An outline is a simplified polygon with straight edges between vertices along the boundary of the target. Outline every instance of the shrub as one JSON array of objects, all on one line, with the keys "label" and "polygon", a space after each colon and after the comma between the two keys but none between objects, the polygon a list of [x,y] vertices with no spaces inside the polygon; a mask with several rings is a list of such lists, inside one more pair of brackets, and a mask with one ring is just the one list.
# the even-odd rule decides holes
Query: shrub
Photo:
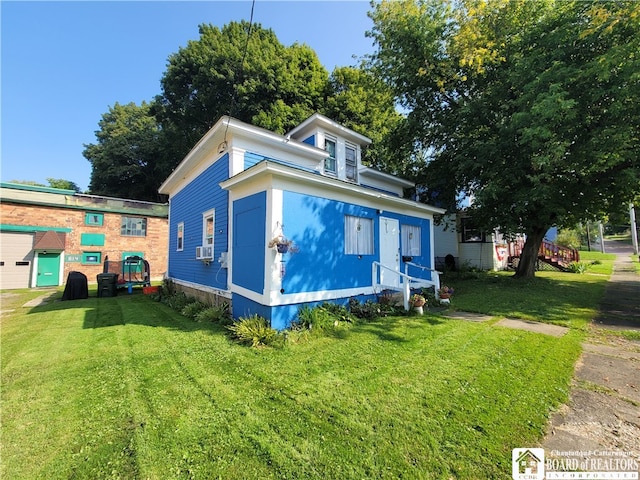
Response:
[{"label": "shrub", "polygon": [[585,273],[587,269],[587,265],[583,262],[571,262],[568,267],[568,271],[572,273],[581,274]]},{"label": "shrub", "polygon": [[184,307],[188,304],[193,302],[193,299],[189,298],[182,292],[177,292],[170,296],[162,297],[162,302],[169,306],[171,308],[179,312],[181,312]]},{"label": "shrub", "polygon": [[208,322],[219,323],[223,325],[229,325],[232,321],[231,316],[229,310],[229,303],[224,303],[217,306],[210,306],[202,310],[195,315],[195,320],[199,322]]},{"label": "shrub", "polygon": [[575,249],[579,249],[581,244],[581,236],[580,232],[574,229],[564,229],[559,232],[555,241],[556,244],[562,246]]},{"label": "shrub", "polygon": [[305,305],[299,309],[297,319],[297,324],[303,328],[311,330],[321,331],[333,328],[340,321],[329,311],[321,306],[311,307]]},{"label": "shrub", "polygon": [[181,314],[186,317],[193,319],[195,319],[198,314],[202,311],[207,308],[207,305],[199,301],[195,301],[187,304],[181,310]]},{"label": "shrub", "polygon": [[248,345],[252,347],[267,346],[277,346],[282,344],[283,338],[275,329],[271,328],[267,320],[257,315],[247,317],[241,317],[238,321],[226,327],[231,332],[231,336],[241,344]]},{"label": "shrub", "polygon": [[344,305],[335,304],[335,303],[324,302],[320,307],[327,311],[340,322],[355,323],[356,319],[349,311]]},{"label": "shrub", "polygon": [[372,320],[377,318],[381,315],[382,311],[379,304],[375,303],[368,299],[365,303],[362,303],[355,298],[351,298],[349,301],[349,309],[352,314],[358,318],[368,320]]}]

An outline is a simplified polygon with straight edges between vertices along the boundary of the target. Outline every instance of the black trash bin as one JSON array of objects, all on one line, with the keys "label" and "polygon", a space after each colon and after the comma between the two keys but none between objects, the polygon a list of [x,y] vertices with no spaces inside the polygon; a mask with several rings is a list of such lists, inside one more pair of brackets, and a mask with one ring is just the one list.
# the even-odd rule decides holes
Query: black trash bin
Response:
[{"label": "black trash bin", "polygon": [[72,271],[68,275],[67,280],[63,294],[62,300],[87,299],[88,297],[88,292],[87,277],[82,272]]},{"label": "black trash bin", "polygon": [[117,290],[118,274],[114,273],[102,273],[97,275],[98,289],[98,297],[113,297],[117,296]]}]

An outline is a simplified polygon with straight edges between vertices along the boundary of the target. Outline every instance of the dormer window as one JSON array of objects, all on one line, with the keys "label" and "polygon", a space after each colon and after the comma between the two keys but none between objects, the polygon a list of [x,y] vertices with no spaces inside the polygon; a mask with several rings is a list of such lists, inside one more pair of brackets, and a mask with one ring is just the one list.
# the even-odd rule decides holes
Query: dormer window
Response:
[{"label": "dormer window", "polygon": [[329,174],[337,175],[337,170],[336,147],[336,139],[325,138],[325,151],[329,152],[329,157],[325,158],[324,171]]},{"label": "dormer window", "polygon": [[356,147],[348,144],[345,147],[345,167],[346,179],[350,181],[357,182],[357,166]]}]

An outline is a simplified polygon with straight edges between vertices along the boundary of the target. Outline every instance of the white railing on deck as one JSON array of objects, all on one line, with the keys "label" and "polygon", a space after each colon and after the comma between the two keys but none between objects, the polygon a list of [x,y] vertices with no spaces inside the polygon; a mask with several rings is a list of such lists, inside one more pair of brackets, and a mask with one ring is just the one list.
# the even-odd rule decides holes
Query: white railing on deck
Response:
[{"label": "white railing on deck", "polygon": [[[372,264],[372,286],[397,290],[403,292],[403,303],[405,310],[409,310],[409,301],[411,287],[415,288],[429,286],[434,286],[436,299],[439,299],[439,291],[440,286],[439,271],[410,262],[405,262],[405,274],[380,263],[375,260]],[[378,273],[383,269],[398,277],[398,286],[394,285],[385,285],[378,282]],[[413,277],[408,274],[409,265],[413,266],[425,271],[430,271],[436,273],[432,276],[433,280],[429,280],[417,277]]]}]

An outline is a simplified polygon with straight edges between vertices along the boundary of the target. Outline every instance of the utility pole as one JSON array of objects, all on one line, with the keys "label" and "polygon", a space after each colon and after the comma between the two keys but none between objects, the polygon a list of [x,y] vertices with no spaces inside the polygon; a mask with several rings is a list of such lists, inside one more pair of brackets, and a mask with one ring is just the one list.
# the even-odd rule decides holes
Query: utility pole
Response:
[{"label": "utility pole", "polygon": [[600,245],[600,249],[601,253],[605,253],[604,238],[604,231],[602,221],[598,222],[599,233]]},{"label": "utility pole", "polygon": [[634,252],[637,256],[638,252],[639,254],[638,243],[637,226],[636,221],[634,205],[635,204],[631,203],[629,211],[630,217],[631,235]]}]

